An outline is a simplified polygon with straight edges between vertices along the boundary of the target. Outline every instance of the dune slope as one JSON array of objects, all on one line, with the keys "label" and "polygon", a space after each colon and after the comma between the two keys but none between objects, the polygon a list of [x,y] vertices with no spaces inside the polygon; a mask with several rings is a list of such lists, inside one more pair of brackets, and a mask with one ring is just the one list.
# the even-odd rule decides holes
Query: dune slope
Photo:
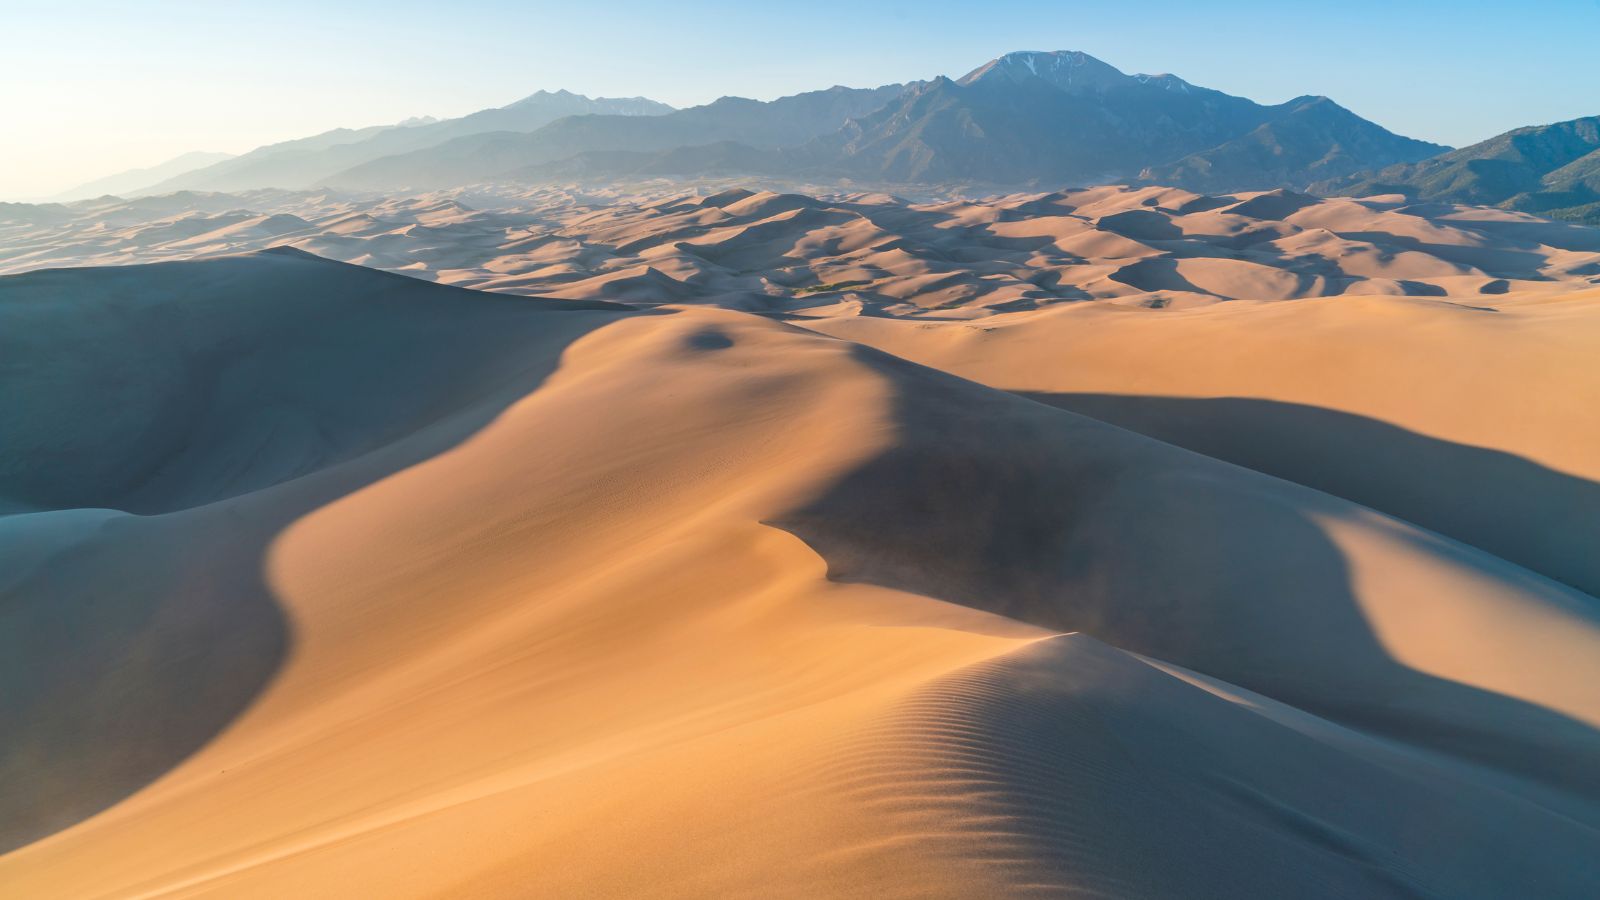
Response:
[{"label": "dune slope", "polygon": [[[0,761],[11,789],[0,800],[0,843],[10,848],[98,810],[168,769],[229,721],[266,682],[293,641],[260,571],[259,556],[282,525],[358,483],[430,456],[543,377],[562,343],[619,315],[601,305],[525,302],[445,289],[283,250],[246,258],[123,269],[41,272],[6,280],[0,291],[0,376],[9,387],[0,403],[0,428],[7,436],[0,474],[5,590],[4,713],[12,727]],[[269,489],[287,482],[300,485],[298,499],[286,500]]]},{"label": "dune slope", "polygon": [[0,748],[9,784],[0,885],[27,897],[529,896],[1391,896],[1593,896],[1599,814],[1600,616],[1591,597],[1474,548],[1332,496],[764,317],[696,307],[627,308],[483,295],[279,252],[196,263],[32,274],[0,280],[7,391],[1,410],[16,441],[1,473],[7,722]]},{"label": "dune slope", "polygon": [[1600,532],[1600,374],[1587,362],[1600,342],[1600,293],[1590,289],[1551,295],[1513,293],[1487,298],[1334,297],[1288,303],[1236,303],[1160,311],[1087,304],[993,317],[981,323],[915,323],[880,317],[833,317],[806,322],[807,327],[888,350],[898,355],[1361,503],[1477,547],[1594,595],[1600,595],[1600,562],[1591,549]]}]

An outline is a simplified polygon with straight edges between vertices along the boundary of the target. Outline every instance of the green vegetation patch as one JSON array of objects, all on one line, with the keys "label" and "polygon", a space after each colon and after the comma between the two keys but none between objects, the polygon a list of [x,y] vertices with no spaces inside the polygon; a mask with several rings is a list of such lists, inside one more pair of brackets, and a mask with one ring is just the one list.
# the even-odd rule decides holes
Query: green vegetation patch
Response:
[{"label": "green vegetation patch", "polygon": [[794,295],[803,295],[838,291],[867,286],[875,283],[870,280],[853,280],[820,284],[816,285],[793,289]]}]

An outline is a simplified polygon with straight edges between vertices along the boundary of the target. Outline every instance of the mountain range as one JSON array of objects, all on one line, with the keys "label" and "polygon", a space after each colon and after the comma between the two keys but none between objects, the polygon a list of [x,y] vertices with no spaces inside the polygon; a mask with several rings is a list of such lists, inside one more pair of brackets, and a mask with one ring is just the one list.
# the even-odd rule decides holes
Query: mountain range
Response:
[{"label": "mountain range", "polygon": [[835,87],[764,101],[729,96],[681,111],[645,98],[591,98],[565,91],[537,93],[511,105],[444,121],[422,120],[355,130],[343,129],[268,146],[125,189],[131,195],[189,190],[216,191],[328,188],[382,191],[439,189],[493,181],[607,180],[632,177],[778,175],[844,183],[898,185],[1058,186],[1113,181],[1161,182],[1208,191],[1296,188],[1433,157],[1448,148],[1394,134],[1323,97],[1304,96],[1272,106],[1194,85],[1174,75],[1128,74],[1081,51],[1024,52],[1000,56],[963,76],[867,88]]},{"label": "mountain range", "polygon": [[674,111],[671,106],[644,98],[590,98],[563,90],[552,92],[542,90],[504,107],[487,109],[454,119],[415,118],[397,124],[356,129],[341,128],[308,137],[263,146],[236,157],[201,159],[194,153],[150,170],[136,170],[96,181],[70,191],[60,199],[77,199],[110,193],[155,194],[186,190],[232,192],[267,188],[302,189],[316,186],[341,171],[380,158],[447,142],[465,135],[536,130],[561,118],[578,115],[603,114],[617,118],[660,115]]},{"label": "mountain range", "polygon": [[903,92],[905,86],[896,84],[871,89],[833,88],[803,93],[767,102],[727,96],[711,103],[646,119],[613,115],[568,116],[525,134],[497,131],[472,134],[407,153],[385,157],[333,174],[325,181],[329,186],[372,190],[442,188],[499,178],[523,169],[597,153],[641,154],[731,142],[756,151],[773,151],[803,143],[836,130],[853,118],[873,112]]},{"label": "mountain range", "polygon": [[[1025,184],[1080,183],[1157,178],[1169,184],[1208,190],[1245,190],[1303,186],[1320,167],[1352,172],[1378,159],[1411,160],[1430,156],[1445,148],[1392,134],[1321,97],[1301,97],[1272,107],[1191,84],[1173,75],[1128,75],[1082,52],[1010,53],[955,81],[937,79],[873,116],[854,123],[831,142],[819,142],[818,168],[840,167],[853,174],[896,181],[946,180]],[[1277,146],[1270,168],[1234,165],[1263,142],[1263,135]],[[1221,161],[1222,177],[1214,177],[1209,157]],[[1346,146],[1351,152],[1332,154],[1329,146]]]},{"label": "mountain range", "polygon": [[261,147],[240,156],[192,152],[157,166],[99,178],[56,197],[61,203],[106,195],[140,196],[185,191],[237,192],[264,189],[432,190],[485,182],[538,183],[666,178],[785,177],[854,185],[1024,187],[1120,182],[1171,185],[1209,194],[1287,188],[1328,195],[1402,194],[1411,198],[1496,206],[1563,219],[1600,223],[1600,116],[1520,129],[1456,150],[1398,135],[1321,96],[1303,96],[1271,106],[1192,84],[1174,75],[1127,74],[1081,51],[1009,52],[962,76],[863,89],[838,86],[765,101],[730,96],[681,111],[647,98],[592,98],[566,91],[540,91],[514,103],[450,119],[418,118],[392,125],[332,131]]},{"label": "mountain range", "polygon": [[68,202],[110,195],[131,195],[143,192],[147,188],[192,171],[221,163],[234,158],[232,154],[214,152],[196,151],[186,153],[155,166],[133,169],[96,179],[73,188],[52,198],[56,202]]},{"label": "mountain range", "polygon": [[1393,134],[1321,97],[1303,97],[1271,106],[1190,84],[1174,75],[1129,75],[1083,52],[1059,51],[1008,53],[963,76],[858,91],[839,87],[764,103],[730,98],[654,119],[626,121],[612,115],[564,119],[531,133],[479,135],[382,159],[330,176],[328,186],[379,190],[440,188],[491,180],[771,174],[889,184],[1053,185],[1156,177],[1213,191],[1294,187],[1383,165],[1421,160],[1447,148]]}]

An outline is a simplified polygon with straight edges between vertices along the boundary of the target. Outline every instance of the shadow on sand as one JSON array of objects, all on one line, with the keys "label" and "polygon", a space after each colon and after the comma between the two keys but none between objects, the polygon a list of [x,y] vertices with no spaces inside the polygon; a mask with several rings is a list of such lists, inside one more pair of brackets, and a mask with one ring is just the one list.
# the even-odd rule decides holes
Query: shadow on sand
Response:
[{"label": "shadow on sand", "polygon": [[[0,501],[29,510],[0,518],[0,852],[32,843],[110,807],[176,767],[246,710],[293,651],[294,630],[264,579],[267,548],[287,526],[321,506],[454,447],[545,381],[571,342],[627,313],[613,304],[540,301],[455,289],[283,250],[250,257],[96,270],[46,271],[0,280],[0,317],[43,296],[71,317],[84,297],[109,296],[114,304],[165,291],[196,308],[162,322],[168,310],[124,312],[114,327],[73,345],[83,361],[115,353],[110,342],[132,343],[135,356],[179,352],[144,329],[194,328],[208,317],[242,314],[245,342],[200,347],[202,383],[179,386],[202,397],[177,422],[146,420],[142,428],[184,427],[164,466],[128,483],[74,477],[54,452],[0,472]],[[95,369],[75,386],[27,380],[26,367],[7,388],[54,393],[51,402],[92,421],[104,371]],[[275,342],[250,319],[256,302],[294,307],[284,318],[305,333]],[[136,453],[137,432],[89,442],[91,454]],[[162,396],[156,408],[187,399]]]},{"label": "shadow on sand", "polygon": [[[1082,631],[1120,648],[1176,663],[1359,729],[1497,768],[1595,802],[1600,800],[1600,731],[1544,707],[1421,672],[1398,662],[1376,637],[1353,590],[1348,559],[1312,516],[1345,516],[1350,509],[1337,500],[1076,416],[1060,413],[861,347],[859,358],[896,385],[896,439],[890,448],[841,479],[827,494],[771,523],[800,537],[826,560],[832,580],[869,583],[920,593],[1061,631]],[[1564,588],[1422,532],[1415,549],[1444,557],[1510,589],[1571,601]],[[1461,451],[1467,458],[1488,460],[1483,479],[1515,464]],[[1600,629],[1600,611],[1589,607],[1589,618]]]},{"label": "shadow on sand", "polygon": [[1021,392],[1021,396],[1147,435],[1172,444],[1344,498],[1466,543],[1590,594],[1600,596],[1600,490],[1600,484],[1545,467],[1520,456],[1438,439],[1367,417],[1301,404],[1246,398],[1187,398],[1109,394]]}]

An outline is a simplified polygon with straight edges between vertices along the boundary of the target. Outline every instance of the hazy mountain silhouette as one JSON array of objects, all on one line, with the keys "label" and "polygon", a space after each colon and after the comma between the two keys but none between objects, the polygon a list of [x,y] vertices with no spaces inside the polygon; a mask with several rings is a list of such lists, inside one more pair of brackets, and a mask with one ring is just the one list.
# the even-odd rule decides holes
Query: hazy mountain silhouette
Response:
[{"label": "hazy mountain silhouette", "polygon": [[897,84],[872,89],[832,88],[785,97],[766,102],[727,96],[711,103],[647,119],[610,115],[579,116],[562,119],[530,134],[478,134],[418,151],[369,162],[330,176],[326,183],[338,187],[381,189],[403,186],[417,188],[444,187],[492,179],[526,167],[549,164],[586,154],[626,152],[628,161],[640,159],[637,154],[732,141],[760,151],[796,145],[840,128],[849,119],[875,110],[905,89]]},{"label": "hazy mountain silhouette", "polygon": [[[865,182],[1052,186],[1150,179],[1211,191],[1305,187],[1311,182],[1391,163],[1425,158],[1445,148],[1396,135],[1321,97],[1304,97],[1272,107],[1191,84],[1173,75],[1129,75],[1080,51],[1008,53],[955,80],[942,77],[899,90],[844,93],[822,114],[805,121],[815,132],[809,141],[781,106],[800,97],[767,104],[728,101],[647,121],[623,122],[605,116],[560,121],[536,133],[511,139],[482,136],[403,157],[381,160],[331,178],[332,185],[367,188],[438,187],[494,179],[531,181],[646,176],[786,175]],[[762,126],[775,117],[790,126],[777,135]]]},{"label": "hazy mountain silhouette", "polygon": [[679,111],[639,98],[614,100],[541,92],[515,104],[452,120],[333,132],[271,146],[161,182],[151,191],[326,187],[381,191],[446,188],[491,181],[601,180],[621,177],[775,175],[886,184],[974,184],[1022,187],[1146,180],[1212,192],[1295,187],[1429,157],[1446,148],[1396,135],[1323,97],[1303,97],[1272,106],[1191,84],[1175,75],[1127,74],[1081,51],[1007,53],[960,77],[866,89],[835,87],[762,102],[733,96]]},{"label": "hazy mountain silhouette", "polygon": [[128,170],[90,181],[63,192],[52,199],[62,202],[96,198],[107,195],[128,196],[173,178],[234,158],[230,153],[196,151],[184,154],[155,166]]},{"label": "hazy mountain silhouette", "polygon": [[644,98],[592,98],[564,91],[541,91],[507,106],[483,110],[459,118],[443,120],[420,119],[389,126],[380,126],[356,130],[339,129],[307,138],[265,146],[224,162],[175,176],[150,187],[146,193],[180,190],[237,191],[271,187],[294,189],[312,187],[333,173],[371,160],[437,145],[458,138],[490,132],[525,132],[535,130],[563,117],[584,114],[609,114],[619,116],[652,116],[672,112],[672,107]]}]

